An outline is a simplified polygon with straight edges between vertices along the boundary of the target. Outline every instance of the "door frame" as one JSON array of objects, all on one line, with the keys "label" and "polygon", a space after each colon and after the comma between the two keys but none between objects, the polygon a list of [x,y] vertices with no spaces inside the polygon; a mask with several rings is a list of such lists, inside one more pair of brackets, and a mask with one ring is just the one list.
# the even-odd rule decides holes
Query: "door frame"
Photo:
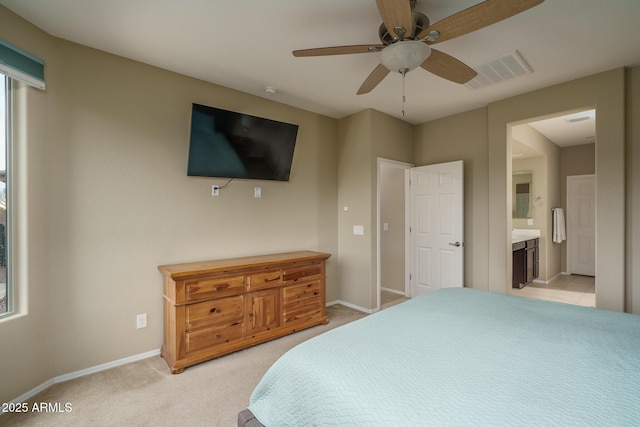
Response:
[{"label": "door frame", "polygon": [[[376,185],[376,276],[376,306],[375,311],[381,310],[381,249],[380,245],[381,237],[381,227],[382,225],[380,216],[381,198],[380,190],[381,186],[380,179],[382,165],[407,170],[415,166],[414,164],[379,157],[377,158]],[[409,243],[409,233],[408,233],[410,221],[408,218],[411,209],[407,209],[408,195],[408,180],[405,173],[405,183],[404,187],[405,197],[405,253],[406,255]],[[408,256],[405,255],[405,271],[404,277],[405,281],[405,296],[407,296],[409,291],[409,274],[410,268]]]}]

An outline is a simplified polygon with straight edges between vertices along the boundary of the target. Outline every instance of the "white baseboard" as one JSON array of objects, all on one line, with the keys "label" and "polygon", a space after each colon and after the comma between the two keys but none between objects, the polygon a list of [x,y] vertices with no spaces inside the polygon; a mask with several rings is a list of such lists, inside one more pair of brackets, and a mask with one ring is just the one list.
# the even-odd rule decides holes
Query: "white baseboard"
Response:
[{"label": "white baseboard", "polygon": [[539,279],[533,280],[534,283],[545,284],[547,285],[557,278],[562,275],[568,275],[568,274],[564,272],[561,272],[557,274],[550,279],[545,281],[546,280],[537,280]]},{"label": "white baseboard", "polygon": [[160,349],[158,349],[136,355],[131,356],[84,369],[66,374],[61,375],[48,380],[40,385],[13,400],[11,403],[21,403],[25,401],[55,384],[95,373],[144,359],[160,355]]},{"label": "white baseboard", "polygon": [[326,304],[327,307],[330,306],[337,304],[340,304],[356,310],[370,314],[374,313],[377,310],[373,309],[367,309],[347,302],[340,300],[336,300]]}]

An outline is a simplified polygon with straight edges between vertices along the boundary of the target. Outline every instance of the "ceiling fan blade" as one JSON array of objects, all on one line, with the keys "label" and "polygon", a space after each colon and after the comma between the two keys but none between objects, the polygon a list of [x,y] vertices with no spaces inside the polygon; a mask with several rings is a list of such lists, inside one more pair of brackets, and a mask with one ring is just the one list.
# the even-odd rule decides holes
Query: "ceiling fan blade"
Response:
[{"label": "ceiling fan blade", "polygon": [[298,50],[293,51],[293,55],[296,57],[301,57],[324,56],[330,55],[353,54],[360,53],[379,52],[386,46],[382,45],[352,45],[350,46],[342,46],[317,48]]},{"label": "ceiling fan blade", "polygon": [[474,78],[478,74],[473,69],[457,59],[449,55],[435,49],[431,49],[431,54],[421,65],[422,68],[438,76],[456,83],[464,84]]},{"label": "ceiling fan blade", "polygon": [[393,36],[395,35],[400,39],[408,38],[412,36],[413,32],[413,20],[410,1],[408,0],[376,0],[377,5],[384,24],[389,34]]},{"label": "ceiling fan blade", "polygon": [[472,32],[493,24],[529,9],[542,3],[545,0],[488,0],[450,16],[422,30],[416,39],[421,40],[428,36],[430,32],[437,31],[440,35],[436,41],[426,41],[430,44],[437,43],[452,39]]},{"label": "ceiling fan blade", "polygon": [[379,64],[372,72],[363,83],[359,89],[357,93],[359,95],[368,93],[376,87],[390,72],[386,67],[381,64]]}]

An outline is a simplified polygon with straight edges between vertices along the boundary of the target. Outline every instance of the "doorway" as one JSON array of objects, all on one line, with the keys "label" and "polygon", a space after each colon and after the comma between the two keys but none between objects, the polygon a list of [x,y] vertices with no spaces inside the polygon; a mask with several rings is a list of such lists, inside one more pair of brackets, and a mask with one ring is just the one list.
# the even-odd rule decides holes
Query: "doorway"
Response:
[{"label": "doorway", "polygon": [[382,158],[378,158],[377,163],[377,304],[376,311],[405,300],[408,296],[408,261],[405,255],[406,251],[408,227],[407,212],[405,212],[406,186],[405,172],[415,165]]},{"label": "doorway", "polygon": [[[540,277],[522,290],[510,289],[510,293],[530,297],[595,307],[595,278],[590,276],[595,276],[595,133],[596,110],[581,110],[562,113],[540,120],[532,120],[512,126],[511,151],[511,176],[524,169],[534,170],[533,176],[532,213],[525,219],[517,219],[515,215],[512,220],[512,229],[528,228],[540,230]],[[572,175],[591,175],[591,185],[580,189],[589,188],[592,198],[590,202],[580,199],[585,208],[576,213],[576,206],[570,206],[570,198]],[[593,267],[593,272],[572,269],[572,248],[576,248],[580,249],[579,255],[582,264],[586,258]],[[589,223],[593,228],[592,238],[587,241],[585,236],[580,237],[570,228],[578,223]],[[566,226],[565,238],[557,240],[555,220],[559,212]]]},{"label": "doorway", "polygon": [[[440,287],[463,286],[463,161],[458,161],[414,168],[411,164],[378,158],[377,185],[377,310],[387,307],[412,296],[411,285],[411,275],[418,282],[418,275],[425,273],[424,268],[412,267],[411,254],[415,253],[411,236],[410,227],[412,222],[411,193],[409,182],[412,173],[417,176],[416,181],[424,182],[424,177],[431,177],[437,191],[437,203],[430,205],[435,209],[430,216],[434,221],[433,228],[439,231],[432,233],[437,241],[433,251],[436,261],[430,261],[433,272],[438,273],[422,281]],[[417,268],[417,273],[411,273]]]}]

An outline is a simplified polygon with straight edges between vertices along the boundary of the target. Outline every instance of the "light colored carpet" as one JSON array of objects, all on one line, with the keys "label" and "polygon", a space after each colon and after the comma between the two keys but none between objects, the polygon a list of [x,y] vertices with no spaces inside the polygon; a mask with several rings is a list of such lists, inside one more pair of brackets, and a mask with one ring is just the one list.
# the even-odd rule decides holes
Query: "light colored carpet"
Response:
[{"label": "light colored carpet", "polygon": [[162,358],[157,356],[62,383],[56,384],[29,400],[29,409],[36,402],[59,403],[62,408],[66,402],[72,404],[72,411],[65,413],[47,413],[5,414],[0,417],[0,426],[158,426],[173,425],[196,426],[236,426],[237,413],[247,407],[251,393],[266,371],[278,357],[297,344],[321,333],[365,316],[367,314],[339,305],[335,305],[327,308],[330,324],[315,327],[266,343],[188,368],[182,374],[172,375]]}]

